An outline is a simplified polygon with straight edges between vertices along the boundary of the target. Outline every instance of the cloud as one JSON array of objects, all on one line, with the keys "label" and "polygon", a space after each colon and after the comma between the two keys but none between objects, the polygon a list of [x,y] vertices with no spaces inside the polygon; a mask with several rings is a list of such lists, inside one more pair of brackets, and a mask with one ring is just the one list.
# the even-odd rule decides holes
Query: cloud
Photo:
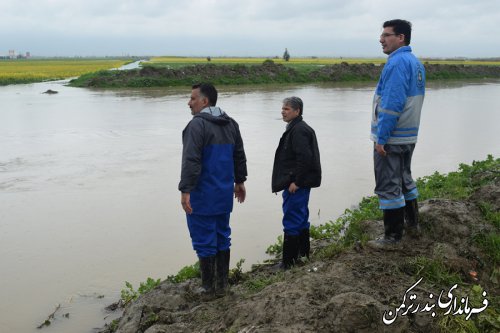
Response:
[{"label": "cloud", "polygon": [[425,56],[500,56],[500,46],[496,43],[500,30],[496,25],[500,20],[500,3],[495,0],[472,2],[468,0],[419,0],[409,0],[403,3],[386,0],[365,0],[355,1],[333,0],[290,0],[286,1],[262,0],[239,2],[227,0],[194,0],[190,1],[158,0],[88,0],[84,1],[44,0],[3,0],[0,24],[0,54],[11,48],[31,50],[33,54],[49,55],[58,53],[77,54],[83,51],[109,54],[116,53],[154,54],[201,55],[209,53],[215,55],[260,55],[280,53],[287,46],[295,55],[366,56],[382,56],[378,42],[382,22],[388,19],[404,18],[413,22],[414,29],[412,43],[417,54]]}]

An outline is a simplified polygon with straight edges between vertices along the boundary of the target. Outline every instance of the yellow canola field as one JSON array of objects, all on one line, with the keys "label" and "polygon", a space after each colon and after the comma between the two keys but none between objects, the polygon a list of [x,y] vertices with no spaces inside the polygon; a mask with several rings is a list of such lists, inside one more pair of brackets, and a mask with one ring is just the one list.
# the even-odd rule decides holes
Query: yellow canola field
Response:
[{"label": "yellow canola field", "polygon": [[114,68],[118,68],[128,62],[127,60],[107,59],[86,59],[82,60],[76,59],[68,59],[40,60],[0,60],[0,80],[12,79],[17,80],[28,80],[39,81],[53,79],[62,79],[74,77],[87,73]]},{"label": "yellow canola field", "polygon": [[[212,63],[217,64],[242,64],[246,65],[255,64],[260,64],[267,59],[274,60],[272,61],[279,64],[300,65],[328,65],[339,64],[343,62],[351,64],[361,64],[365,63],[376,64],[386,63],[387,57],[373,58],[319,58],[315,57],[301,58],[292,58],[287,62],[281,58],[225,57],[212,57],[209,63],[206,57],[183,57],[165,56],[163,57],[153,57],[150,59],[150,63],[179,65]],[[422,58],[421,61],[426,63],[435,64],[462,65],[481,65],[500,66],[500,61],[476,60],[448,59],[432,59]]]},{"label": "yellow canola field", "polygon": [[270,58],[236,57],[211,57],[210,63],[205,57],[170,57],[167,56],[163,57],[152,57],[150,60],[151,63],[173,64],[197,64],[204,63],[227,64],[242,64],[246,65],[255,64],[262,64],[264,61],[269,59],[276,63],[282,64],[299,65],[323,65],[338,64],[342,62],[353,63],[373,63],[377,64],[386,62],[385,58],[313,58],[292,58],[287,62],[281,58]]}]

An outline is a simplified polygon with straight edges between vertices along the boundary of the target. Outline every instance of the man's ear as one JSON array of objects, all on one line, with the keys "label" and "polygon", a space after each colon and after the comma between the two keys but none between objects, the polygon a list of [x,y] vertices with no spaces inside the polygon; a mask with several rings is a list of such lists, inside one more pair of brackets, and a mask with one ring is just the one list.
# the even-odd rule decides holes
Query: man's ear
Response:
[{"label": "man's ear", "polygon": [[209,105],[209,101],[208,97],[203,97],[203,103],[204,107],[208,107]]}]

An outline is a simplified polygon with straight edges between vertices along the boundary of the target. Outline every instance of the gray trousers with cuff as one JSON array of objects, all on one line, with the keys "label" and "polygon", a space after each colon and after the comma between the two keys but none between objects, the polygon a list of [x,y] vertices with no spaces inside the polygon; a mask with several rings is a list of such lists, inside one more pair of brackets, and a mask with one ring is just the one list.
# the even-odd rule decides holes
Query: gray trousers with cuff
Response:
[{"label": "gray trousers with cuff", "polygon": [[388,209],[396,209],[405,206],[405,200],[412,200],[418,198],[418,192],[414,181],[411,174],[411,161],[415,144],[394,145],[390,144],[386,144],[383,148],[387,151],[387,156],[382,156],[374,150],[374,167],[376,184],[375,191],[379,198],[379,208],[383,210]]}]

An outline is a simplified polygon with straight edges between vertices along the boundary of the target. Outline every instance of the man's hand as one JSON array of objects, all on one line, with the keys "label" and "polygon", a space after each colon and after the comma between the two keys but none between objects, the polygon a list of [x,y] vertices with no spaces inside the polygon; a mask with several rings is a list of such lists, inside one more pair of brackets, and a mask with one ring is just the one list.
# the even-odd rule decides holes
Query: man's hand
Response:
[{"label": "man's hand", "polygon": [[289,185],[289,187],[288,191],[293,194],[300,188],[293,182]]},{"label": "man's hand", "polygon": [[191,214],[193,210],[192,209],[190,202],[190,193],[181,193],[181,204],[183,209],[187,214]]},{"label": "man's hand", "polygon": [[377,143],[376,145],[375,143],[375,149],[379,155],[384,156],[388,155],[387,154],[387,153],[384,148],[384,145],[381,145]]},{"label": "man's hand", "polygon": [[240,203],[242,203],[245,201],[246,195],[246,189],[244,185],[244,183],[236,183],[234,187],[234,197],[238,199],[236,200]]}]

